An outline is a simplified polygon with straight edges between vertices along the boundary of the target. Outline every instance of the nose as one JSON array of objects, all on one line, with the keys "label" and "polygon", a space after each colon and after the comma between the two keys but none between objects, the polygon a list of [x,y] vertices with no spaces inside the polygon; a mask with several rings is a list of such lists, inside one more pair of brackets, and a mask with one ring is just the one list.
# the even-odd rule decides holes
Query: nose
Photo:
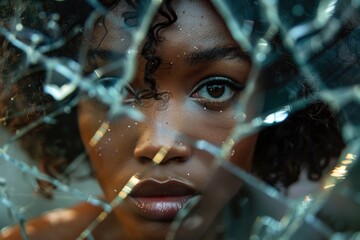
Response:
[{"label": "nose", "polygon": [[140,134],[138,141],[134,150],[134,156],[138,161],[143,162],[148,162],[152,161],[157,164],[165,164],[171,162],[183,162],[189,159],[191,155],[191,146],[183,142],[179,141],[181,133],[177,132],[177,131],[165,126],[160,123],[143,123],[144,125]]}]

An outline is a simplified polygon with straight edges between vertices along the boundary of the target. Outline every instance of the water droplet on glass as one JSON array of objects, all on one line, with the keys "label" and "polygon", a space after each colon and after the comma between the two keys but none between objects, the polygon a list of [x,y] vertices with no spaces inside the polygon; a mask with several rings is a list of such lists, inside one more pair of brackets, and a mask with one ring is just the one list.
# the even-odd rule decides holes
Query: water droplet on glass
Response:
[{"label": "water droplet on glass", "polygon": [[23,30],[23,25],[19,23],[18,23],[15,28],[18,32],[19,31]]},{"label": "water droplet on glass", "polygon": [[60,19],[60,15],[57,13],[55,13],[51,15],[51,18],[56,21],[59,21]]},{"label": "water droplet on glass", "polygon": [[38,34],[33,34],[30,39],[31,39],[32,42],[36,44],[42,41],[43,38]]},{"label": "water droplet on glass", "polygon": [[245,120],[247,116],[245,115],[247,114],[243,113],[241,115],[241,120]]},{"label": "water droplet on glass", "polygon": [[256,59],[258,62],[262,62],[266,59],[266,55],[263,53],[257,53],[256,55]]},{"label": "water droplet on glass", "polygon": [[71,113],[71,108],[69,106],[65,106],[67,107],[64,107],[64,113],[68,114]]},{"label": "water droplet on glass", "polygon": [[50,117],[46,116],[43,120],[45,123],[50,124],[56,124],[56,120]]},{"label": "water droplet on glass", "polygon": [[201,216],[197,215],[195,215],[189,218],[184,221],[183,225],[185,229],[195,229],[199,227],[203,222],[204,220]]}]

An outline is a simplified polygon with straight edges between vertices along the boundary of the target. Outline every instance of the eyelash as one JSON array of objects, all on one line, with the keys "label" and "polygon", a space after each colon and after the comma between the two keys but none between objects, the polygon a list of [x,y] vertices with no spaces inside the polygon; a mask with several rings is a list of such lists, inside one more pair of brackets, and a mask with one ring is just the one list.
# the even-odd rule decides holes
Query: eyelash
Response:
[{"label": "eyelash", "polygon": [[[240,92],[245,89],[245,85],[239,83],[226,77],[218,76],[213,76],[204,79],[197,85],[195,86],[195,90],[191,92],[190,97],[200,105],[205,107],[210,110],[221,110],[225,108],[229,107],[238,94]],[[209,91],[211,86],[213,86],[212,90],[213,89],[216,94],[216,89],[214,90],[215,87],[219,88],[220,86],[221,95],[218,97],[211,96],[211,94]],[[229,90],[231,95],[225,98],[223,97],[224,93],[229,94]],[[209,95],[206,97],[200,95]],[[200,92],[205,90],[206,92]]]},{"label": "eyelash", "polygon": [[[200,105],[210,110],[221,110],[229,107],[240,91],[241,92],[246,86],[226,77],[218,76],[211,76],[200,81],[194,88],[189,97]],[[124,103],[133,103],[139,99],[139,93],[137,93],[129,84],[121,90],[126,91],[124,101]],[[98,80],[99,84],[108,89],[109,88],[114,86],[119,79],[118,77],[103,77]],[[212,96],[209,92],[209,87],[213,86],[213,90],[216,87],[220,87],[221,92],[219,97]],[[231,95],[224,98],[223,95],[226,94]],[[201,96],[205,94],[209,95],[207,97]],[[208,92],[202,92],[203,90]]]}]

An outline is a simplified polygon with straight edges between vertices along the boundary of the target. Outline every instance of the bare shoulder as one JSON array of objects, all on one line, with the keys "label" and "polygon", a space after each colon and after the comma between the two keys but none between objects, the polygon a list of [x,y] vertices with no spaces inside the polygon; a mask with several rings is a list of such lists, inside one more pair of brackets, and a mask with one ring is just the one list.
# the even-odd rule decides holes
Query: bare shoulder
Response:
[{"label": "bare shoulder", "polygon": [[[49,212],[39,217],[26,222],[26,231],[30,239],[42,240],[55,239],[76,239],[80,234],[98,215],[101,211],[101,209],[92,205],[85,203],[81,203],[70,208],[59,209]],[[117,239],[119,238],[119,225],[115,218],[111,215],[95,230],[94,235],[95,239],[102,239],[106,240]],[[22,239],[20,230],[18,226],[14,226],[5,229],[0,232],[0,240],[18,240]]]}]

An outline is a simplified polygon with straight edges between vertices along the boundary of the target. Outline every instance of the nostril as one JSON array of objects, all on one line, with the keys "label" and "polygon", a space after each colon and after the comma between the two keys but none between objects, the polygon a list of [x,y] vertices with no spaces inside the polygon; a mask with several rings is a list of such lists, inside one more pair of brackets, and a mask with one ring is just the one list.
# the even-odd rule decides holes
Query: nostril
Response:
[{"label": "nostril", "polygon": [[164,164],[170,162],[185,162],[189,158],[190,154],[190,147],[183,145],[174,144],[173,146],[165,145],[160,145],[155,146],[148,142],[149,143],[144,145],[136,147],[134,153],[134,157],[141,163],[147,163],[152,162],[155,164]]},{"label": "nostril", "polygon": [[163,161],[163,165],[164,164],[168,162],[176,162],[181,163],[186,161],[187,159],[188,158],[180,157],[174,157],[165,161]]},{"label": "nostril", "polygon": [[137,158],[140,163],[144,164],[149,162],[153,160],[152,159],[147,157],[139,157]]},{"label": "nostril", "polygon": [[[174,158],[170,158],[166,159],[166,157],[163,161],[162,160],[160,164],[165,164],[171,162],[175,162],[182,163],[186,161],[186,158],[182,157],[172,157]],[[139,157],[138,160],[141,164],[145,164],[151,162],[152,162],[154,161],[150,158],[146,157]]]},{"label": "nostril", "polygon": [[152,162],[155,164],[162,164],[170,161],[179,162],[183,162],[187,160],[191,154],[191,145],[184,141],[178,141],[179,137],[179,133],[173,130],[167,131],[169,129],[164,129],[164,125],[150,125],[145,127],[141,133],[134,149],[133,155],[135,159],[142,163],[148,163]]}]

